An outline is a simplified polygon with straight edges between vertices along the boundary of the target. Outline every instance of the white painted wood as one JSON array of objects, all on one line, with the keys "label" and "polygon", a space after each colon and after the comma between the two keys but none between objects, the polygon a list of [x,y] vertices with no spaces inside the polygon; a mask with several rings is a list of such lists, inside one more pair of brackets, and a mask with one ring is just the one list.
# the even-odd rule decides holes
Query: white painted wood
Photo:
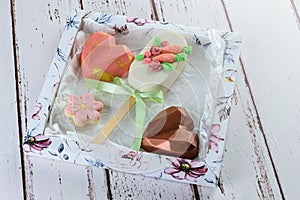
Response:
[{"label": "white painted wood", "polygon": [[112,195],[112,199],[171,199],[175,199],[186,200],[195,199],[192,186],[188,184],[185,184],[163,180],[158,180],[148,177],[144,177],[140,175],[135,175],[127,174],[119,172],[110,172],[111,182],[110,188]]},{"label": "white painted wood", "polygon": [[214,191],[213,193],[209,190],[201,189],[203,197],[214,199],[226,199],[231,196],[234,199],[281,199],[280,190],[273,170],[268,152],[264,143],[264,139],[260,130],[251,98],[245,82],[241,67],[239,67],[238,79],[236,82],[235,92],[228,131],[226,147],[224,154],[223,167],[221,171],[221,177],[219,185],[219,190]]},{"label": "white painted wood", "polygon": [[78,1],[75,0],[66,2],[64,1],[45,1],[32,0],[28,1],[21,1],[15,2],[16,18],[16,36],[18,48],[19,68],[19,76],[22,80],[21,87],[22,102],[24,103],[22,107],[23,130],[28,119],[29,120],[34,109],[35,103],[38,98],[49,68],[56,51],[57,46],[64,28],[67,17],[69,16],[72,9],[79,8]]},{"label": "white painted wood", "polygon": [[[96,199],[97,196],[100,200],[102,196],[105,197],[107,191],[105,178],[103,173],[99,172],[94,177],[93,171],[88,167],[81,165],[76,165],[68,163],[55,161],[50,160],[36,157],[30,157],[30,159],[26,159],[26,170],[30,175],[27,179],[28,186],[27,189],[27,198],[30,199]],[[102,181],[95,185],[95,180]]]},{"label": "white painted wood", "polygon": [[[300,124],[300,106],[299,101],[300,91],[296,88],[300,82],[298,71],[300,46],[299,29],[299,20],[295,14],[297,9],[299,14],[300,0],[282,1],[252,1],[242,0],[238,1],[226,0],[225,4],[233,29],[242,33],[244,38],[242,58],[246,73],[246,78],[240,65],[239,74],[228,133],[226,148],[219,187],[215,189],[199,188],[200,199],[281,199],[280,189],[275,174],[277,173],[286,199],[296,198],[299,162]],[[104,170],[31,157],[25,157],[26,173],[26,190],[28,199],[103,199],[107,198],[120,199],[197,199],[197,194],[190,185],[182,184],[111,171],[108,177]],[[22,129],[24,130],[33,109],[56,49],[66,19],[72,8],[80,8],[79,1],[45,1],[31,0],[15,2],[16,34],[17,59],[21,106]],[[18,132],[15,86],[9,3],[0,2],[0,16],[7,28],[0,31],[1,51],[6,53],[0,55],[1,64],[9,67],[2,67],[0,91],[9,97],[0,99],[1,103],[5,104],[4,113],[13,113],[9,120],[1,118],[0,127],[8,127],[6,140],[0,140],[1,161],[0,170],[4,173],[0,173],[0,195],[5,190],[8,199],[22,199],[21,161],[18,146]],[[83,0],[83,8],[144,18],[155,18],[155,12],[159,19],[183,24],[229,29],[222,1],[212,0],[203,1],[187,0],[166,1],[155,0],[155,9],[151,9],[151,1],[127,1],[123,0],[109,1]],[[14,146],[13,152],[6,147],[8,143]],[[14,87],[2,87],[8,83]],[[276,170],[272,169],[272,159]],[[270,158],[268,147],[271,153]]]},{"label": "white painted wood", "polygon": [[300,0],[290,0],[292,9],[294,10],[294,15],[296,22],[298,25],[299,31],[300,29]]},{"label": "white painted wood", "polygon": [[[220,182],[218,190],[213,190],[205,188],[201,188],[202,197],[205,199],[226,199],[230,197],[238,199],[266,199],[281,198],[280,190],[278,186],[267,148],[264,141],[263,134],[259,128],[256,114],[247,83],[244,76],[241,66],[239,66],[239,77],[237,81],[236,92],[233,106],[231,112],[231,117],[226,144],[226,148]],[[221,1],[188,1],[190,2],[178,1],[175,3],[167,3],[157,0],[156,4],[160,14],[159,18],[168,21],[172,21],[178,23],[184,23],[190,25],[196,25],[202,27],[214,27],[220,29],[231,30],[226,18],[226,14]],[[253,27],[249,27],[249,30],[256,29]],[[249,17],[252,14],[248,13]]]},{"label": "white painted wood", "polygon": [[16,94],[16,90],[15,69],[13,52],[12,23],[10,9],[10,5],[8,1],[0,1],[0,15],[2,27],[0,31],[0,62],[1,71],[0,76],[0,103],[1,107],[0,124],[1,129],[0,150],[0,197],[6,199],[22,199],[23,197],[21,162],[19,143],[19,136],[17,107]]},{"label": "white painted wood", "polygon": [[[67,2],[61,1],[42,1],[33,0],[29,1],[19,1],[15,3],[16,11],[15,15],[16,19],[16,37],[18,48],[18,57],[20,84],[19,83],[22,105],[21,109],[22,113],[22,127],[24,132],[27,123],[30,118],[44,81],[53,58],[67,18],[70,14],[71,10],[81,8],[76,0]],[[84,166],[75,165],[32,157],[26,156],[25,161],[26,170],[25,179],[26,194],[28,199],[93,199],[97,196],[101,197],[106,195],[107,190],[104,176],[105,170],[97,170],[97,177],[101,183],[94,185],[93,170]]]},{"label": "white painted wood", "polygon": [[147,18],[147,19],[151,18],[151,6],[149,2],[150,1],[145,1],[125,0],[118,0],[110,1],[112,0],[105,1],[87,0],[83,0],[83,9],[88,10],[93,10],[101,12],[105,12],[113,14],[125,15],[135,17]]},{"label": "white painted wood", "polygon": [[218,28],[224,30],[228,30],[228,26],[222,5],[221,1],[214,1],[180,0],[171,1],[155,0],[155,4],[157,12],[159,16],[159,21],[168,21],[180,24],[192,25],[201,27],[206,28]]},{"label": "white painted wood", "polygon": [[[255,100],[256,106],[259,111],[262,128],[265,133],[266,137],[275,165],[282,188],[286,199],[290,199],[297,198],[299,190],[297,182],[300,177],[298,170],[300,166],[299,158],[300,154],[300,106],[299,102],[300,96],[300,89],[299,91],[300,80],[298,75],[300,71],[299,67],[300,59],[299,55],[300,49],[300,35],[293,8],[288,1],[255,1],[246,1],[248,0],[234,1],[225,1],[234,30],[238,30],[244,35],[245,41],[242,55],[245,60],[245,65],[246,71]],[[256,13],[251,16],[246,13]],[[254,24],[254,27],[250,27],[249,24]]]}]

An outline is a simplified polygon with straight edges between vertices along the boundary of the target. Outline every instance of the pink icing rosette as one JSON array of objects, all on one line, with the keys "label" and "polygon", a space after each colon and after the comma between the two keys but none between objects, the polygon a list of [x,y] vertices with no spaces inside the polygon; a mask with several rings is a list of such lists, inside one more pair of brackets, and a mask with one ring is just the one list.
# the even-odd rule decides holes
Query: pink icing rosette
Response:
[{"label": "pink icing rosette", "polygon": [[65,114],[69,117],[71,117],[74,121],[75,125],[81,126],[90,121],[95,121],[99,120],[101,116],[100,112],[103,108],[104,106],[102,102],[100,101],[95,101],[92,95],[88,93],[85,93],[80,97],[76,95],[72,94],[69,96],[68,101],[68,105],[65,109]]}]

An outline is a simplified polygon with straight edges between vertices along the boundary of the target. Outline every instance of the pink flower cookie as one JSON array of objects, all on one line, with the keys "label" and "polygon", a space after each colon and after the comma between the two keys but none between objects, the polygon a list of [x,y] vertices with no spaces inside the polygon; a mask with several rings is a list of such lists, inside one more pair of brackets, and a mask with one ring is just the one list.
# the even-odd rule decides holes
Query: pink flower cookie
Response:
[{"label": "pink flower cookie", "polygon": [[72,94],[68,97],[68,106],[66,106],[65,111],[65,115],[70,118],[72,118],[76,126],[83,126],[87,124],[93,124],[99,120],[101,116],[100,112],[103,108],[104,107],[103,103],[99,101],[95,101],[92,95],[88,93],[85,93],[80,97],[76,95]]}]

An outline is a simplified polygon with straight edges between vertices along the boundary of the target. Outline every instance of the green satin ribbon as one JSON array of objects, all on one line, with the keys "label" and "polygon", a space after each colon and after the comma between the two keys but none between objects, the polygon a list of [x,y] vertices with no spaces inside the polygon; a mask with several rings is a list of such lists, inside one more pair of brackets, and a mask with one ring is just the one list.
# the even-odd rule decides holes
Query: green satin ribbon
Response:
[{"label": "green satin ribbon", "polygon": [[141,145],[143,130],[145,120],[146,112],[146,105],[144,101],[146,100],[155,102],[159,103],[163,103],[164,101],[164,94],[162,90],[155,90],[148,92],[141,92],[137,90],[131,86],[124,80],[118,77],[114,77],[114,83],[115,84],[106,82],[89,79],[85,78],[85,86],[89,88],[93,88],[102,91],[107,92],[113,94],[128,95],[133,96],[136,100],[136,125],[135,136],[134,141],[132,147],[133,150],[139,150]]}]

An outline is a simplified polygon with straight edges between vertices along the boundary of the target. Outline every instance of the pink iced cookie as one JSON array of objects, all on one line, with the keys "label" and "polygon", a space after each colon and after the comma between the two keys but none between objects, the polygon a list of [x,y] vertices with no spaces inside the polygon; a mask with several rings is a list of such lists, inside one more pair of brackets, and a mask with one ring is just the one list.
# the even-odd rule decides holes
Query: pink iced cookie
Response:
[{"label": "pink iced cookie", "polygon": [[100,118],[101,117],[100,112],[103,108],[104,107],[103,103],[99,101],[95,101],[92,95],[88,93],[85,93],[80,97],[76,95],[72,94],[68,97],[68,106],[66,106],[65,111],[65,115],[70,118],[72,118],[76,126],[82,126],[88,124],[93,124],[97,122]]}]

